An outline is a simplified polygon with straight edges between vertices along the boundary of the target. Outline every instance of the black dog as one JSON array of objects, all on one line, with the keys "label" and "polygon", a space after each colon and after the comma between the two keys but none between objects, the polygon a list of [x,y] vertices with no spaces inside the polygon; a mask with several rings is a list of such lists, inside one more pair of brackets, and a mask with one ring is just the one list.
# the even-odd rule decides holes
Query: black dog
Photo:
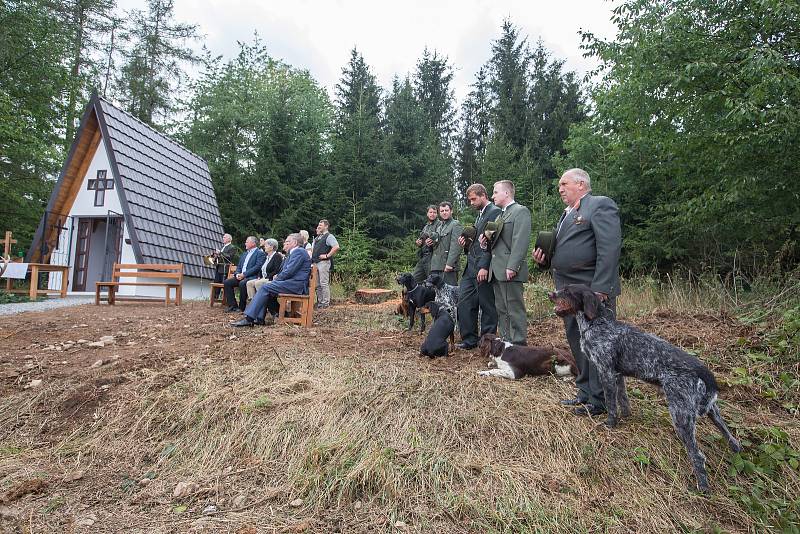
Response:
[{"label": "black dog", "polygon": [[687,449],[701,491],[708,492],[709,488],[704,456],[698,448],[695,435],[697,419],[704,415],[708,416],[726,439],[732,451],[739,452],[742,448],[727,427],[716,404],[718,388],[714,375],[700,360],[657,336],[643,332],[632,326],[615,320],[612,313],[589,287],[581,285],[571,285],[549,295],[558,316],[575,315],[579,326],[581,348],[597,367],[604,392],[608,411],[607,427],[616,427],[620,413],[624,416],[631,414],[623,376],[631,376],[661,386],[665,394],[675,430]]},{"label": "black dog", "polygon": [[578,372],[573,356],[569,350],[540,346],[517,346],[507,342],[493,334],[485,334],[480,338],[479,348],[482,357],[491,359],[490,366],[496,367],[492,369],[479,371],[478,374],[484,376],[495,376],[514,380],[527,376],[536,376],[552,374],[558,376],[577,376]]},{"label": "black dog", "polygon": [[[420,348],[420,354],[432,358],[439,356],[446,356],[449,354],[450,344],[454,344],[454,332],[455,324],[450,314],[445,306],[440,306],[437,302],[433,302],[428,305],[431,315],[435,319],[430,331]],[[450,341],[448,345],[448,337]]]},{"label": "black dog", "polygon": [[435,296],[435,291],[424,286],[424,284],[417,284],[412,274],[406,272],[398,275],[396,279],[397,283],[403,286],[401,302],[398,309],[398,313],[403,316],[409,318],[409,322],[408,331],[412,330],[415,323],[416,316],[420,315],[420,333],[424,332],[426,325],[426,317],[427,309],[423,306],[428,302],[434,300]]}]

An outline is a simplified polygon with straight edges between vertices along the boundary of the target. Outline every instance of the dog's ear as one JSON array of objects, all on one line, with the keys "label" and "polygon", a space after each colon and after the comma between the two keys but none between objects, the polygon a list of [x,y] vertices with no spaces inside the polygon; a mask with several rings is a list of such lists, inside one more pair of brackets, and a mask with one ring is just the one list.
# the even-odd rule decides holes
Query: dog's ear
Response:
[{"label": "dog's ear", "polygon": [[582,292],[583,308],[583,312],[588,320],[593,320],[599,315],[600,299],[592,290],[586,290]]}]

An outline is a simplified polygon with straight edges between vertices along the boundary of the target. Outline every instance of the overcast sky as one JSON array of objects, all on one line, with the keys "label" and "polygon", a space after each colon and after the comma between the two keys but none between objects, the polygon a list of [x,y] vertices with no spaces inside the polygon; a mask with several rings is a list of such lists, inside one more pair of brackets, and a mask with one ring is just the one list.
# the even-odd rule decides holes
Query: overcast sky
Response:
[{"label": "overcast sky", "polygon": [[[463,100],[478,68],[489,59],[491,42],[499,37],[503,20],[508,17],[533,44],[539,37],[556,56],[566,59],[568,68],[583,74],[595,64],[581,56],[579,30],[586,30],[603,37],[614,37],[614,25],[610,22],[611,8],[617,3],[607,0],[411,0],[390,2],[379,0],[175,0],[175,16],[178,21],[197,24],[211,52],[229,58],[237,52],[237,41],[251,41],[256,30],[267,46],[269,54],[295,67],[307,69],[331,94],[355,45],[383,87],[390,88],[393,76],[411,73],[426,47],[448,57],[455,69],[454,88],[459,102]],[[145,8],[146,0],[118,0],[122,9]]]}]

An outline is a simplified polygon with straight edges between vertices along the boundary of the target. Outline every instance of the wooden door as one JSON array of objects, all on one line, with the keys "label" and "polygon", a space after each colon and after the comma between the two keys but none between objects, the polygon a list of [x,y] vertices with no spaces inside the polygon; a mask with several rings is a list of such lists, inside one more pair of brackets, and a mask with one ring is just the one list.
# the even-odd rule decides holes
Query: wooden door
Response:
[{"label": "wooden door", "polygon": [[92,219],[82,218],[78,220],[78,227],[76,243],[76,250],[74,268],[74,275],[72,287],[72,291],[86,291],[86,283],[92,228]]}]

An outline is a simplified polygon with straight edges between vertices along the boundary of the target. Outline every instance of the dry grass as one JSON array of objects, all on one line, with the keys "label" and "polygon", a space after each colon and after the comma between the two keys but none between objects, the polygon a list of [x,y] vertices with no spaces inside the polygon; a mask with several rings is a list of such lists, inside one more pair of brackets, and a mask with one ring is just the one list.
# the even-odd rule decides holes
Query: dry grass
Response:
[{"label": "dry grass", "polygon": [[[420,360],[415,354],[420,338],[403,333],[390,307],[347,306],[324,313],[312,333],[290,328],[249,330],[215,348],[200,338],[180,358],[163,355],[157,365],[128,370],[107,399],[70,425],[60,410],[82,385],[78,377],[37,391],[20,391],[0,399],[0,421],[5,427],[0,444],[0,489],[34,478],[49,479],[52,492],[18,501],[14,519],[0,518],[0,528],[42,530],[166,532],[197,530],[241,532],[590,532],[759,531],[763,529],[726,488],[743,480],[727,475],[731,454],[711,424],[704,421],[698,429],[700,443],[707,456],[714,496],[704,498],[687,489],[694,483],[684,449],[674,436],[662,397],[654,388],[631,382],[633,417],[611,432],[600,421],[574,418],[556,402],[572,393],[574,384],[550,377],[513,382],[478,377],[475,372],[485,363],[462,352],[448,359]],[[726,372],[720,339],[735,346],[738,327],[727,319],[709,320],[687,316],[660,317],[652,313],[636,319],[666,337],[717,357],[716,372]],[[755,428],[777,425],[788,432],[795,451],[800,443],[797,420],[735,388],[723,393],[723,413],[740,436],[752,436]],[[534,322],[532,338],[557,343],[563,335],[555,318]],[[186,314],[217,330],[223,323],[215,313],[197,306]],[[782,473],[787,500],[800,493],[798,472]],[[173,489],[181,480],[198,483],[192,496],[173,499]],[[75,522],[92,513],[97,521],[84,530]],[[210,503],[218,508],[210,515],[200,513]]]}]

